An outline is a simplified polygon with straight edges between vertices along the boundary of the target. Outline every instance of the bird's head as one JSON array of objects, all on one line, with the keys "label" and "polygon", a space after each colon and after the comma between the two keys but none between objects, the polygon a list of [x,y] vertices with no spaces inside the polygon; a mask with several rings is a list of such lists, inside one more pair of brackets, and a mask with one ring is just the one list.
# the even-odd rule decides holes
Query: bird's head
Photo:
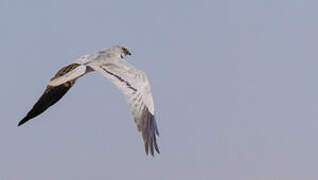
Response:
[{"label": "bird's head", "polygon": [[131,54],[130,50],[126,47],[117,45],[118,46],[114,46],[113,49],[115,52],[119,53],[121,58],[123,58],[128,55],[132,55]]},{"label": "bird's head", "polygon": [[125,56],[127,55],[131,55],[131,53],[128,48],[124,47],[121,47],[122,51]]}]

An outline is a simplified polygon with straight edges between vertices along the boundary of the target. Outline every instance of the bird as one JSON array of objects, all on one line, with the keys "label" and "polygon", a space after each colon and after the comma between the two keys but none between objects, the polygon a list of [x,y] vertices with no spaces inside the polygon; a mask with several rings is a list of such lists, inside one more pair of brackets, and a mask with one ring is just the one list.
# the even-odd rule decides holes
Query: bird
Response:
[{"label": "bird", "polygon": [[150,84],[148,79],[146,73],[136,68],[125,60],[125,57],[132,54],[127,47],[116,45],[109,48],[105,48],[97,52],[79,57],[79,58],[72,63],[60,69],[53,78],[51,78],[45,90],[38,100],[31,109],[21,121],[19,121],[18,126],[22,125],[31,119],[36,117],[60,100],[69,90],[79,78],[90,72],[96,71],[108,79],[123,93],[128,104],[132,115],[137,126],[137,130],[141,133],[144,144],[145,152],[148,157],[149,150],[152,156],[154,156],[154,150],[159,154],[160,153],[157,142],[157,137],[159,137],[159,133],[154,113],[154,103],[150,87]]}]

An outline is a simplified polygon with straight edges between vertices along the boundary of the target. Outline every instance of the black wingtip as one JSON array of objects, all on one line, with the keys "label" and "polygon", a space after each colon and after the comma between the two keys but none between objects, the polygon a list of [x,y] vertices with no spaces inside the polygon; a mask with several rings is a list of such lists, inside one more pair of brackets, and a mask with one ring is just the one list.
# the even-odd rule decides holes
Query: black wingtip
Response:
[{"label": "black wingtip", "polygon": [[17,126],[18,126],[18,127],[22,125],[29,120],[28,118],[24,118],[20,121],[19,122]]}]

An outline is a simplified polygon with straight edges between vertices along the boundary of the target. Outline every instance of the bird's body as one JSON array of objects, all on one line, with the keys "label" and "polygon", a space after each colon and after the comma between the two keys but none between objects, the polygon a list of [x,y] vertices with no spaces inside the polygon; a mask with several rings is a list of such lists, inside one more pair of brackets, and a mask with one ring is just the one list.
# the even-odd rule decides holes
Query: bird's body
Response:
[{"label": "bird's body", "polygon": [[113,46],[112,48],[104,49],[98,52],[80,57],[80,58],[73,63],[60,69],[52,79],[50,80],[46,89],[40,98],[24,118],[19,122],[18,126],[37,116],[54,104],[65,95],[68,90],[73,86],[77,79],[89,72],[96,71],[100,73],[105,77],[111,80],[123,93],[130,107],[131,112],[137,125],[138,131],[141,131],[145,146],[146,155],[150,149],[151,155],[154,155],[154,148],[159,154],[159,149],[157,145],[156,138],[159,134],[154,116],[154,105],[149,82],[145,73],[135,68],[124,59],[125,56],[131,54],[127,48],[119,46]]}]

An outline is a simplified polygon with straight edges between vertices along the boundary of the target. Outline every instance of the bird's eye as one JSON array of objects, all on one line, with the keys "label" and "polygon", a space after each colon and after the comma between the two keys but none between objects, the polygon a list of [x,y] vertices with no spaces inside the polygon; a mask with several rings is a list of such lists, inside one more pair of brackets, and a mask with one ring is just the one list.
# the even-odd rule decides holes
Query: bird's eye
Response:
[{"label": "bird's eye", "polygon": [[122,49],[124,54],[127,55],[131,55],[130,51],[126,48],[124,46]]}]

